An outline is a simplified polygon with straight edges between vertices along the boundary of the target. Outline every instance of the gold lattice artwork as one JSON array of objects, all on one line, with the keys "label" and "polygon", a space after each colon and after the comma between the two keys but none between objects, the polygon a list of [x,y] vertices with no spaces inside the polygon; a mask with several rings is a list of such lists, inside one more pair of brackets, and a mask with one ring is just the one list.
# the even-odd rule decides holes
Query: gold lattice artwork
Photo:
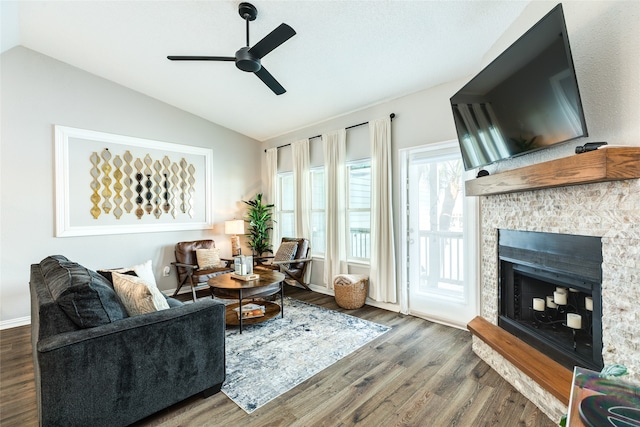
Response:
[{"label": "gold lattice artwork", "polygon": [[100,154],[93,152],[89,158],[91,165],[90,172],[91,178],[90,187],[92,191],[90,198],[91,205],[90,212],[93,218],[98,219],[101,214],[113,214],[117,220],[127,214],[132,214],[141,220],[146,214],[159,219],[164,215],[170,215],[176,220],[181,212],[193,218],[195,213],[194,206],[196,189],[195,166],[183,158],[176,162],[172,161],[168,156],[155,160],[147,153],[143,158],[134,158],[130,151],[126,151],[120,155],[115,155],[106,147]]}]

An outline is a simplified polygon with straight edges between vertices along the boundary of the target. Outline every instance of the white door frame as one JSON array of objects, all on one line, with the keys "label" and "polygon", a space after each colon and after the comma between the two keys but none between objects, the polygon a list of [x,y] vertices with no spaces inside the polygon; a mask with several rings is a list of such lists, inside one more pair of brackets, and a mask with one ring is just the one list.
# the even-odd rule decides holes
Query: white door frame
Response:
[{"label": "white door frame", "polygon": [[[408,270],[409,266],[408,251],[409,242],[408,237],[408,167],[409,155],[416,151],[427,152],[432,151],[434,152],[459,146],[457,140],[450,140],[441,142],[412,147],[399,150],[400,158],[400,180],[401,204],[402,208],[400,216],[401,235],[400,256],[400,282],[399,291],[400,312],[404,314],[414,314],[418,317],[466,330],[466,325],[454,323],[434,316],[410,313],[409,306],[409,277]],[[465,195],[466,213],[464,223],[465,255],[465,279],[472,288],[472,296],[475,300],[475,313],[479,314],[481,309],[480,292],[480,259],[481,254],[480,239],[480,221],[479,198]],[[463,174],[464,181],[474,177],[472,171],[468,171]]]}]

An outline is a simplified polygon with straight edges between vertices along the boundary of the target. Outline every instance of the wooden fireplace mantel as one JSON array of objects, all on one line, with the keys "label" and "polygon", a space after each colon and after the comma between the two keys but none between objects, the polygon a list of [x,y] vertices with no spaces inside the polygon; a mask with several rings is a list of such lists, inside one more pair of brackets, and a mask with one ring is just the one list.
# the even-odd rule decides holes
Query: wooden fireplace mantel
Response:
[{"label": "wooden fireplace mantel", "polygon": [[571,371],[503,329],[489,322],[483,318],[478,316],[468,323],[467,327],[470,332],[488,345],[507,360],[564,404],[569,404],[573,375]]},{"label": "wooden fireplace mantel", "polygon": [[465,186],[467,196],[483,196],[583,184],[640,178],[640,147],[603,147],[597,150],[503,172],[466,181]]}]

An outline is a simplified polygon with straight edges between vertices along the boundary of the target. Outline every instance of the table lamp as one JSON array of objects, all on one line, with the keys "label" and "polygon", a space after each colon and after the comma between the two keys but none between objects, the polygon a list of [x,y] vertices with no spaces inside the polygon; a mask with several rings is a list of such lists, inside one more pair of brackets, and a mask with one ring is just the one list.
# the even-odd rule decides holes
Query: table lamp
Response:
[{"label": "table lamp", "polygon": [[232,256],[236,256],[241,253],[241,249],[240,245],[239,234],[244,234],[244,220],[232,220],[230,221],[225,221],[225,234],[232,235],[231,240]]}]

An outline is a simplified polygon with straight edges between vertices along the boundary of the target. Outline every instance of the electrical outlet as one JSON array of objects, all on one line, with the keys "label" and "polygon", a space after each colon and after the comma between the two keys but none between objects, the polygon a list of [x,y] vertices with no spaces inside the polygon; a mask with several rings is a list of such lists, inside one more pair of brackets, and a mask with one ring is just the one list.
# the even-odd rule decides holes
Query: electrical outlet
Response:
[{"label": "electrical outlet", "polygon": [[163,277],[168,277],[170,274],[170,266],[165,266],[163,270]]}]

